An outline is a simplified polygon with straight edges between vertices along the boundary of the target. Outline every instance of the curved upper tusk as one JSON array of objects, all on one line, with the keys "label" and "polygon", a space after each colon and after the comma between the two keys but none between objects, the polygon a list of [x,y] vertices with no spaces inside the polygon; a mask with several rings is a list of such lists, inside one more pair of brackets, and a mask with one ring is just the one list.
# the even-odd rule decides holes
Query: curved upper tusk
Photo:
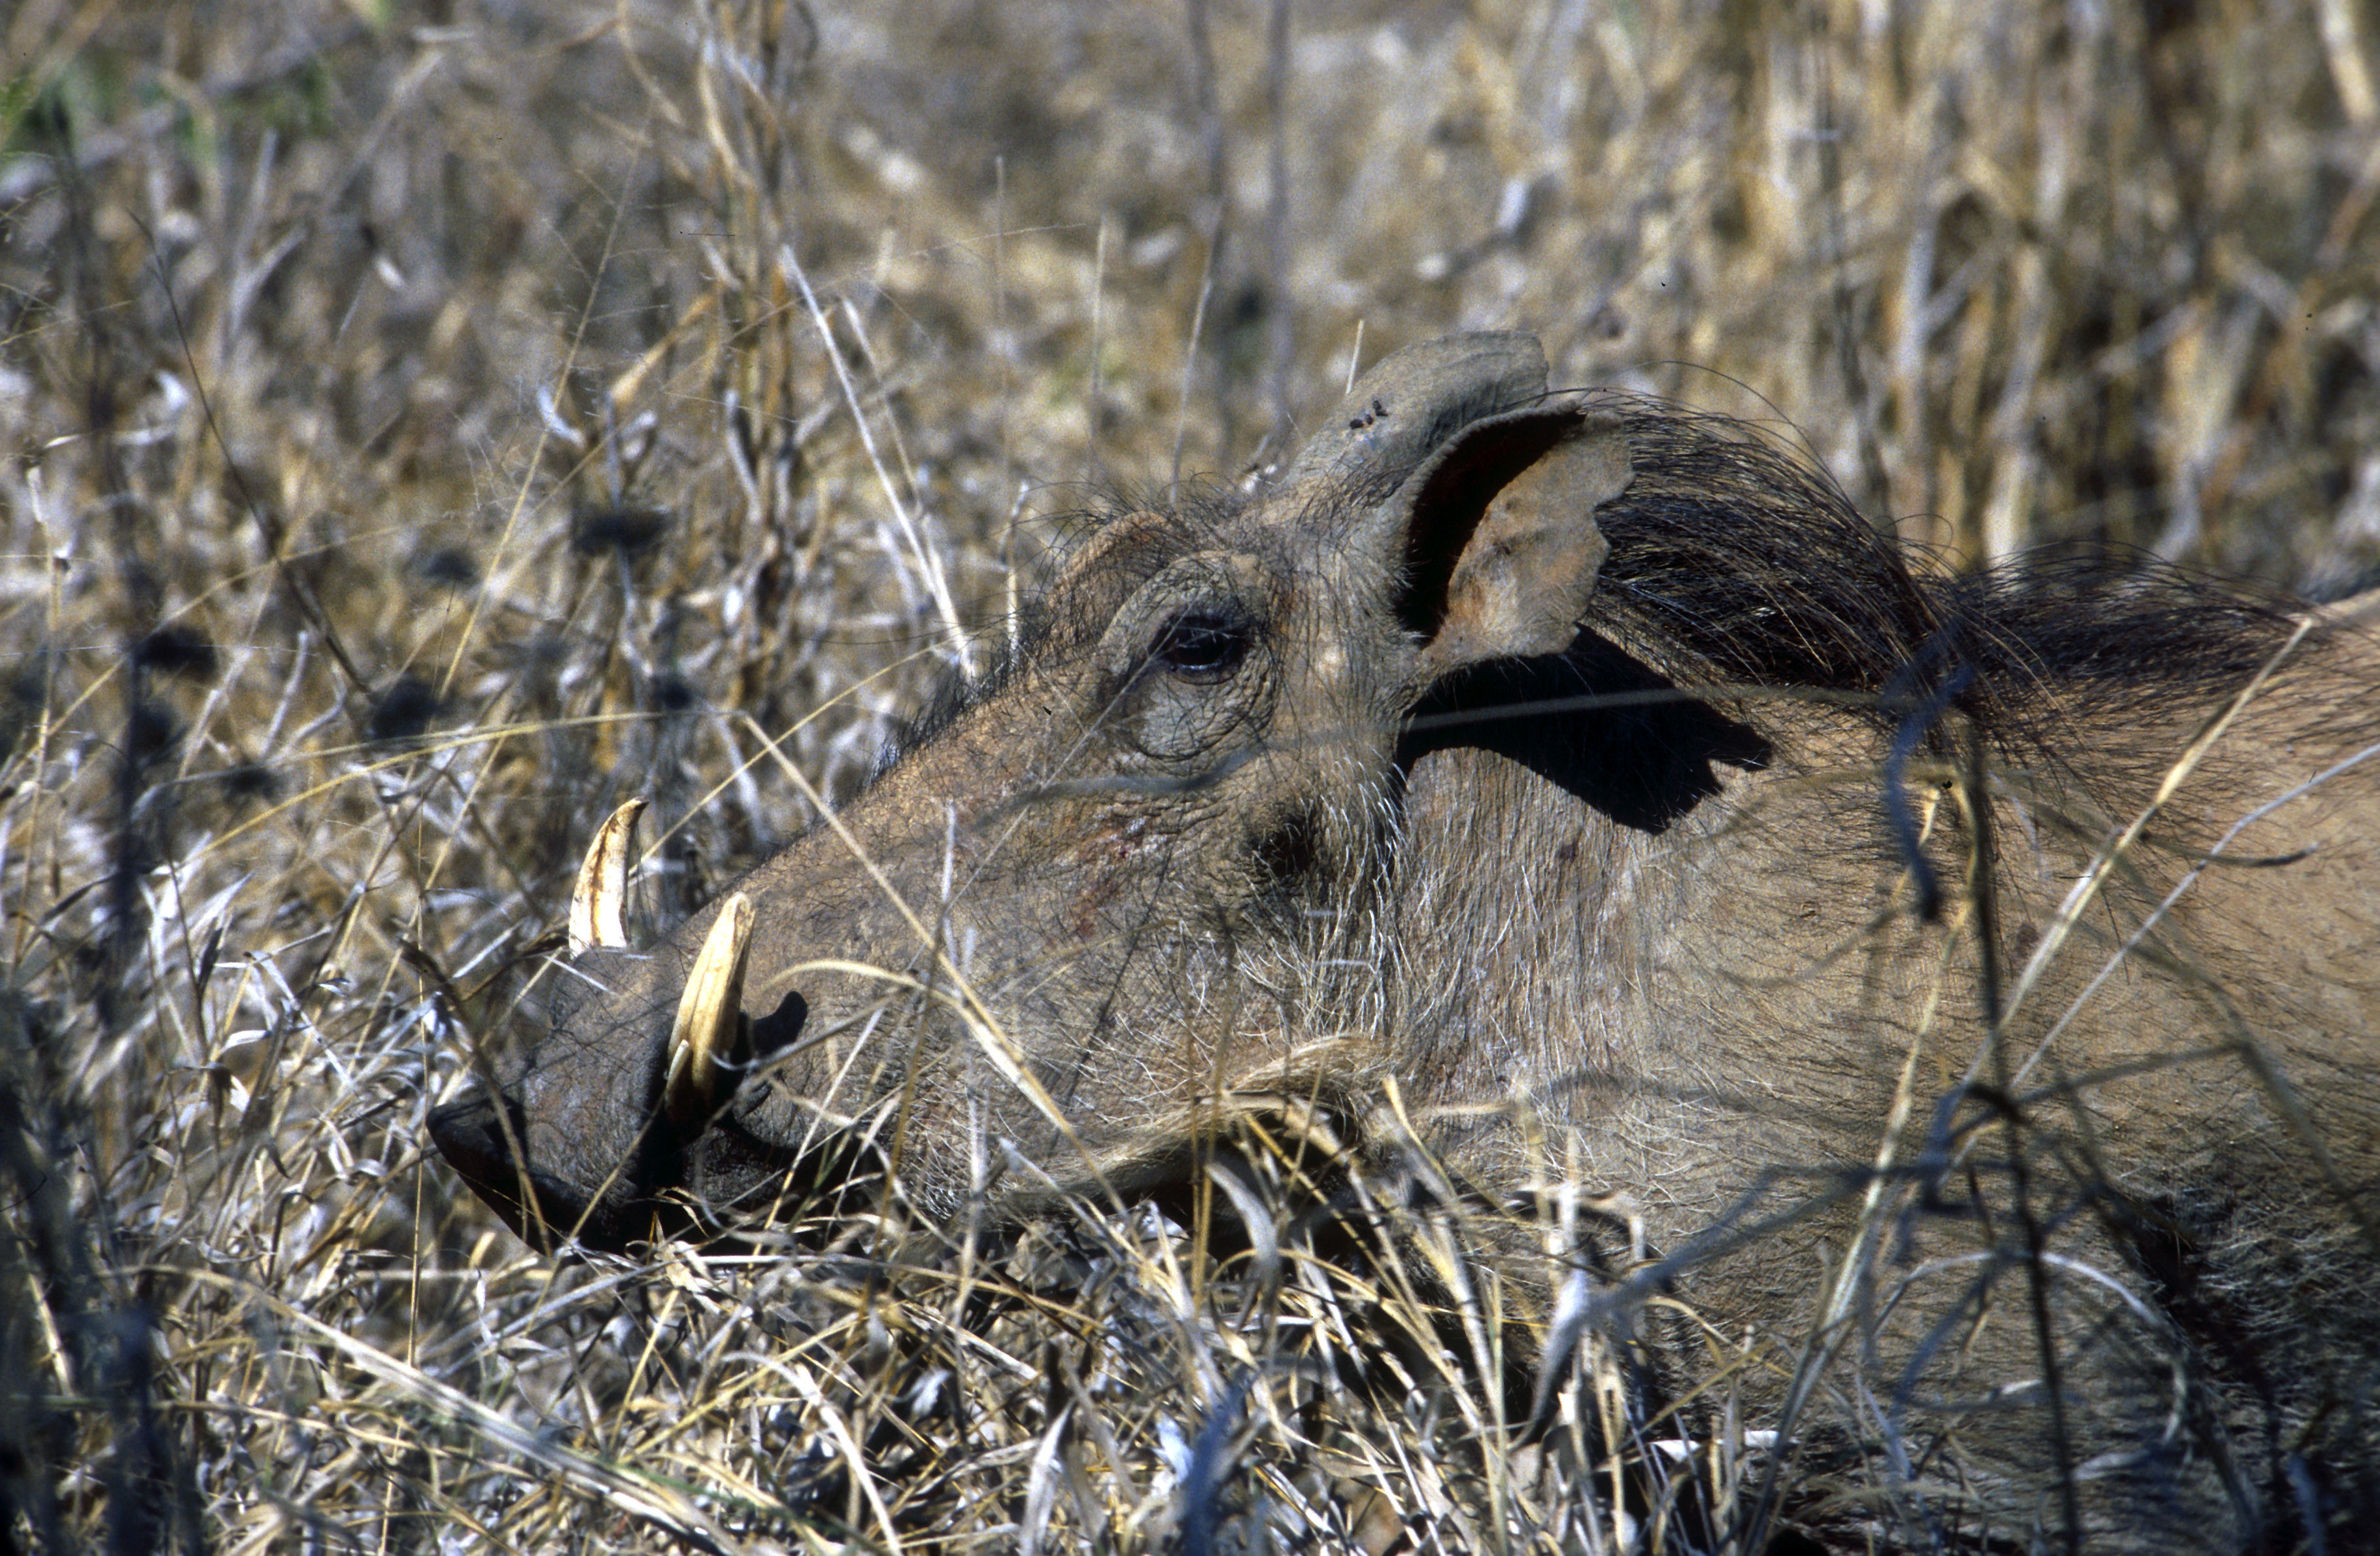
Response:
[{"label": "curved upper tusk", "polygon": [[669,1050],[662,1100],[666,1115],[674,1125],[695,1122],[709,1112],[715,1102],[722,1061],[734,1052],[741,1013],[741,997],[754,910],[750,897],[740,892],[726,899],[689,972],[676,1013]]},{"label": "curved upper tusk", "polygon": [[568,947],[573,955],[594,947],[627,948],[624,914],[627,874],[637,823],[648,802],[639,796],[625,802],[600,827],[580,867],[571,899],[568,918]]}]

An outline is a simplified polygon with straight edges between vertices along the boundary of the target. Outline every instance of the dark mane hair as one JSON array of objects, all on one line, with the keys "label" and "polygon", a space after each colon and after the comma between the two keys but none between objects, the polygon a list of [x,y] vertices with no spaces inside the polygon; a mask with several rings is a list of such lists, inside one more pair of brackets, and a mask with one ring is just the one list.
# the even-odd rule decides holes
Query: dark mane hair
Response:
[{"label": "dark mane hair", "polygon": [[1822,473],[1738,421],[1688,412],[1635,396],[1597,396],[1626,425],[1636,475],[1625,495],[1597,514],[1611,548],[1594,597],[1589,626],[1660,650],[1670,671],[1713,684],[1810,689],[1844,695],[1889,725],[1914,701],[1959,688],[1944,699],[1977,719],[2003,748],[2056,749],[2055,725],[2148,702],[2213,700],[2252,675],[2285,638],[2292,619],[2283,602],[2206,582],[2144,560],[2139,566],[2020,564],[1980,574],[1951,576],[1876,529]]}]

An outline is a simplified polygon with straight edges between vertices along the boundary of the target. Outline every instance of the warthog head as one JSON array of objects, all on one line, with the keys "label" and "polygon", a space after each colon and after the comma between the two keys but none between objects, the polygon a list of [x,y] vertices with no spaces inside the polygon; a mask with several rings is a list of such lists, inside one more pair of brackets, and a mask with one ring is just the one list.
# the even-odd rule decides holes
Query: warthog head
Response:
[{"label": "warthog head", "polygon": [[431,1125],[445,1156],[510,1219],[601,1244],[649,1234],[659,1191],[748,1213],[799,1155],[872,1112],[892,1112],[878,1143],[898,1137],[906,1181],[928,1203],[952,1207],[987,1168],[1016,1192],[1099,1182],[1125,1190],[1179,1171],[1200,1110],[1236,1093],[1337,1088],[1388,1059],[1378,1046],[1385,965],[1377,910],[1415,715],[1434,695],[1487,668],[1552,662],[1572,645],[1607,549],[1593,515],[1631,485],[1628,440],[1618,418],[1574,396],[1549,398],[1534,339],[1475,334],[1404,351],[1364,380],[1268,496],[1114,517],[1062,565],[1015,659],[935,718],[862,797],[650,953],[625,947],[616,906],[634,804],[602,831],[582,872],[563,1015],[507,1095],[443,1111]]},{"label": "warthog head", "polygon": [[433,1115],[444,1156],[525,1234],[604,1245],[789,1210],[804,1182],[862,1143],[917,1206],[945,1216],[1013,1213],[1037,1196],[1182,1183],[1225,1122],[1264,1109],[1313,1121],[1333,1149],[1427,1163],[1434,1191],[1502,1197],[1557,1178],[1631,1205],[1626,1234],[1565,1256],[1626,1302],[1677,1282],[1721,1334],[1794,1345],[1743,1397],[1789,1425],[1826,1355],[1857,1355],[1899,1484],[1929,1472],[1920,1428],[1966,1440],[1960,1516],[2022,1547],[2061,1515],[2151,1550],[2168,1535],[2236,1549],[2380,1504],[2380,786],[2372,639],[2326,618],[2154,577],[2095,592],[2055,570],[1963,580],[1920,572],[1804,466],[1732,428],[1619,395],[1550,395],[1534,340],[1480,334],[1402,351],[1367,375],[1268,490],[1111,517],[1062,560],[1011,659],[930,720],[864,794],[650,951],[625,945],[618,908],[633,808],[601,831],[583,871],[552,1030],[497,1093]]}]

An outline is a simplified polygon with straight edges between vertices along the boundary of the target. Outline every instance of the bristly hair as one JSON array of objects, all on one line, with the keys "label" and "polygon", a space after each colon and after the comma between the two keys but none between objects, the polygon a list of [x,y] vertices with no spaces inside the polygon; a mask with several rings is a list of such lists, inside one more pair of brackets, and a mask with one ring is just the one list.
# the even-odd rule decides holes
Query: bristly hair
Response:
[{"label": "bristly hair", "polygon": [[896,722],[879,758],[870,782],[881,777],[911,751],[931,741],[966,711],[1005,687],[1032,657],[1047,634],[1039,611],[1026,610],[1014,634],[1002,633],[990,647],[990,662],[971,676],[953,666],[945,669],[932,686],[922,707],[913,716]]},{"label": "bristly hair", "polygon": [[1594,401],[1624,421],[1636,474],[1628,491],[1597,516],[1611,548],[1590,609],[1589,625],[1657,650],[1671,672],[1711,682],[1848,694],[1881,723],[1899,718],[1907,699],[1957,687],[1948,700],[1973,718],[2005,748],[2051,749],[2052,725],[2077,712],[2109,712],[2151,699],[2217,696],[2252,673],[2277,646],[2291,620],[2281,603],[2150,565],[2135,569],[2023,564],[1967,577],[1923,570],[1900,544],[1868,523],[1827,477],[1740,423],[1615,394]]}]

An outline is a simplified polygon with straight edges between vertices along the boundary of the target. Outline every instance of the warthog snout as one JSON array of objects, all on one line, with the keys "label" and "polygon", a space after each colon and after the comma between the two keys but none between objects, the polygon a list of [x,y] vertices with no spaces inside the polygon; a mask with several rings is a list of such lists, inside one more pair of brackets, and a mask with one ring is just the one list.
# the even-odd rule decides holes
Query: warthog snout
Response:
[{"label": "warthog snout", "polygon": [[1727,1385],[1753,1414],[1818,1410],[1807,1373],[1837,1356],[1865,1369],[1834,1427],[1901,1501],[2021,1548],[2069,1510],[2125,1549],[2278,1547],[2380,1500],[2380,658],[2349,606],[2314,614],[2152,577],[2109,590],[2051,568],[1959,578],[1916,567],[1806,467],[1736,427],[1618,395],[1550,394],[1534,340],[1480,334],[1402,351],[1367,374],[1268,490],[1116,512],[1056,566],[1011,657],[927,723],[864,794],[654,947],[621,943],[631,807],[595,838],[570,915],[575,955],[552,970],[553,1028],[497,1093],[434,1115],[440,1150],[516,1227],[601,1245],[781,1214],[865,1151],[930,1214],[1013,1213],[1040,1195],[1177,1182],[1234,1109],[1303,1109],[1350,1152],[1429,1163],[1432,1180],[1490,1203],[1559,1177],[1637,1208],[1561,1256],[1616,1316],[1674,1289],[1751,1357]]},{"label": "warthog snout", "polygon": [[[805,1004],[799,993],[788,993],[774,1011],[756,1021],[741,1009],[754,912],[749,896],[735,893],[720,904],[690,964],[675,977],[680,991],[660,1041],[641,1041],[635,1030],[613,1030],[602,1049],[534,1067],[515,1086],[434,1112],[430,1126],[442,1153],[521,1234],[543,1245],[565,1236],[601,1248],[697,1227],[696,1197],[666,1206],[654,1197],[664,1186],[699,1193],[706,1184],[747,1184],[789,1167],[800,1153],[746,1135],[719,1112],[744,1075],[790,1047],[804,1027]],[[583,863],[571,905],[569,937],[575,972],[589,980],[652,977],[650,963],[627,954],[624,909],[628,859],[643,800],[625,804],[601,829]]]}]

